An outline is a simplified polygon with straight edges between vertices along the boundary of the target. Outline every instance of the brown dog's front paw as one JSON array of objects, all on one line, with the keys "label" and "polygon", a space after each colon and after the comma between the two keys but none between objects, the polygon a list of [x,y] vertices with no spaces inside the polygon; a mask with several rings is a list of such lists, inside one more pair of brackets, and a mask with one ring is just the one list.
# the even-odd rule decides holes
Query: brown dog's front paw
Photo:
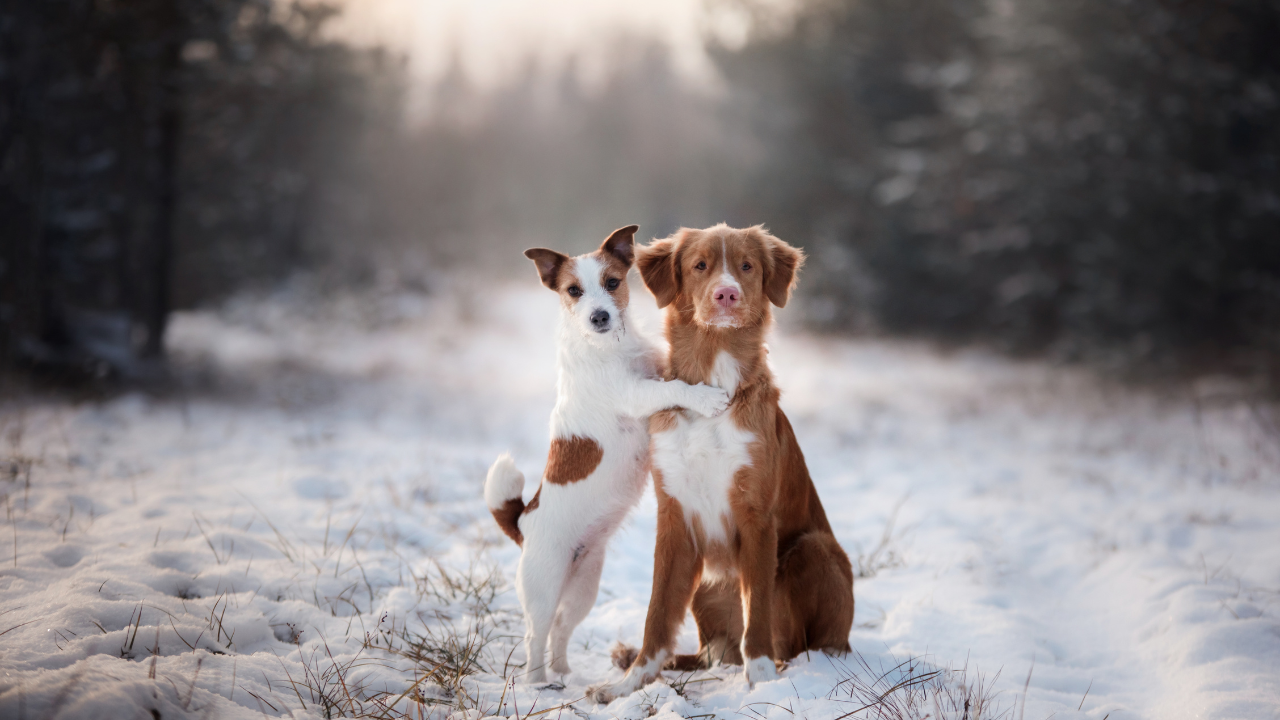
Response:
[{"label": "brown dog's front paw", "polygon": [[766,682],[778,679],[779,675],[779,669],[772,658],[764,656],[747,660],[744,664],[744,675],[750,687],[754,688],[755,684],[759,682]]},{"label": "brown dog's front paw", "polygon": [[616,689],[614,685],[606,683],[588,687],[586,693],[586,697],[591,701],[600,704],[608,704],[618,697]]},{"label": "brown dog's front paw", "polygon": [[611,649],[611,658],[614,666],[625,672],[633,665],[638,655],[638,648],[632,647],[619,642]]}]

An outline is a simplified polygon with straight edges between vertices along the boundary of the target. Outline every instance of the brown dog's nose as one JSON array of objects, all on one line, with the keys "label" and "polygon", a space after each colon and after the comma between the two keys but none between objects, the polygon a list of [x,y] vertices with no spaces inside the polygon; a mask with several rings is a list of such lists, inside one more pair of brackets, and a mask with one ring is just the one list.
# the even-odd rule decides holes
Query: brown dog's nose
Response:
[{"label": "brown dog's nose", "polygon": [[735,288],[725,286],[717,288],[714,292],[714,300],[721,306],[727,308],[731,307],[737,303],[739,298],[739,291]]}]

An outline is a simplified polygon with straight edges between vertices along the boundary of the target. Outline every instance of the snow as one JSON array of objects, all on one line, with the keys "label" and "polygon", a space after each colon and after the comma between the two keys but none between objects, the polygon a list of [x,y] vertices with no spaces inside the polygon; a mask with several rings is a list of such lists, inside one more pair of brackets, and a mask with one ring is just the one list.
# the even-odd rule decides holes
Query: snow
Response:
[{"label": "snow", "polygon": [[[1223,379],[1160,392],[1113,385],[1077,370],[898,341],[816,337],[793,330],[784,315],[770,345],[784,401],[837,535],[859,569],[853,657],[799,657],[775,680],[748,688],[738,667],[666,679],[604,708],[580,700],[586,685],[618,676],[608,657],[614,642],[639,643],[650,589],[655,506],[650,492],[610,546],[599,601],[570,644],[571,674],[562,687],[506,683],[521,661],[519,607],[510,583],[519,553],[490,519],[481,492],[486,467],[501,452],[510,450],[534,487],[548,444],[545,427],[553,401],[555,297],[532,282],[495,287],[459,281],[434,295],[327,296],[289,292],[175,317],[169,345],[187,381],[178,391],[88,400],[29,393],[0,404],[0,490],[9,527],[0,529],[0,718],[321,717],[377,712],[379,698],[399,712],[477,716],[567,712],[592,719],[691,716],[834,719],[858,708],[850,690],[911,657],[915,674],[953,667],[949,688],[980,677],[997,695],[986,716],[1024,718],[1280,718],[1280,448],[1273,415]],[[453,683],[423,674],[470,642],[480,671]],[[632,295],[656,335],[656,313],[638,286]],[[697,647],[691,619],[681,631],[681,651]]]}]

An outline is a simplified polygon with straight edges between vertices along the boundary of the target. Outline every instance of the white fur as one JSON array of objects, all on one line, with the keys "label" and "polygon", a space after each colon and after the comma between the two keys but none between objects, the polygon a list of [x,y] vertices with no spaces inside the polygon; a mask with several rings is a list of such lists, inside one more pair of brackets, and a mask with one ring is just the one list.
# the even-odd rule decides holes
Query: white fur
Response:
[{"label": "white fur", "polygon": [[615,683],[607,683],[590,687],[587,691],[587,695],[594,701],[600,703],[608,703],[616,698],[628,696],[658,677],[663,665],[670,656],[669,651],[661,650],[650,661],[642,665],[633,665],[622,679]]},{"label": "white fur", "polygon": [[729,263],[726,240],[722,236],[722,271],[721,276],[718,282],[720,287],[729,287],[735,289],[741,294],[742,288],[738,280],[729,267]]},{"label": "white fur", "polygon": [[[729,496],[735,474],[740,468],[750,465],[749,445],[757,439],[751,432],[738,428],[731,416],[697,417],[684,413],[679,416],[674,428],[654,435],[652,442],[654,467],[661,472],[665,491],[679,502],[684,510],[686,522],[691,526],[694,518],[699,519],[708,542],[727,542],[726,521],[732,518]],[[722,352],[716,358],[711,377],[712,385],[733,393],[739,381],[739,365],[729,353]]]},{"label": "white fur", "polygon": [[741,371],[738,361],[728,352],[723,350],[715,357],[709,380],[711,385],[725,390],[731,396],[735,394],[737,387],[741,380]]},{"label": "white fur", "polygon": [[[722,263],[721,274],[716,283],[712,285],[712,292],[721,287],[728,287],[738,291],[740,300],[742,296],[742,286],[729,267],[729,263],[726,240],[722,236]],[[737,327],[741,324],[735,314],[727,314],[717,306],[716,311],[709,324],[716,327]]]},{"label": "white fur", "polygon": [[774,661],[767,656],[762,656],[744,661],[744,674],[749,686],[754,687],[755,683],[768,681],[777,679],[779,677]]},{"label": "white fur", "polygon": [[[600,282],[603,266],[596,259],[584,256],[574,259],[583,294],[572,306],[564,305],[558,335],[557,402],[549,421],[552,438],[584,437],[596,441],[604,452],[601,462],[586,479],[566,484],[542,483],[539,507],[517,520],[525,541],[517,575],[517,589],[526,620],[527,678],[530,682],[546,681],[546,651],[549,638],[552,671],[567,675],[566,646],[575,627],[585,618],[596,598],[607,540],[641,496],[646,479],[649,453],[648,416],[660,410],[679,406],[707,415],[719,414],[727,407],[728,395],[713,387],[659,380],[660,353],[649,341],[630,329],[625,310],[620,311]],[[607,333],[596,333],[588,318],[597,308],[607,310],[612,318]],[[505,477],[500,457],[490,472],[490,478]],[[504,495],[514,486],[508,478],[501,493],[495,478],[493,497]],[[486,483],[486,500],[494,506]]]},{"label": "white fur", "polygon": [[524,484],[524,476],[516,467],[512,456],[508,453],[503,453],[495,461],[488,472],[484,488],[485,499],[488,506],[491,510],[501,509],[507,501],[521,496]]}]

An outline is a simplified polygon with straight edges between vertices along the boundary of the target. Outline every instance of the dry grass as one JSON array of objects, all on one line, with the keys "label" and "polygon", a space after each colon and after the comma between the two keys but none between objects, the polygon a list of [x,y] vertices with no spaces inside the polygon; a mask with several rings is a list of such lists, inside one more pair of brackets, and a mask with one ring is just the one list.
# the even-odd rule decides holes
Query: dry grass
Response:
[{"label": "dry grass", "polygon": [[[1000,675],[989,678],[966,664],[959,669],[938,668],[922,658],[912,657],[900,662],[892,657],[874,662],[855,651],[844,658],[833,660],[839,678],[822,699],[835,704],[833,720],[1015,720],[1014,707],[1003,707],[992,687]],[[813,700],[820,699],[797,692],[793,697],[767,702],[750,702],[733,711],[697,712],[682,716],[689,720],[728,718],[754,720],[765,720],[779,710],[799,720],[806,720],[814,715]],[[712,670],[664,676],[663,683],[696,710],[702,710],[697,694],[703,683],[724,683],[726,676],[742,672],[736,667],[725,667]],[[665,689],[651,686],[637,694],[634,709],[642,715],[653,715],[664,701]],[[818,717],[826,717],[834,711],[828,704],[817,711]]]},{"label": "dry grass", "polygon": [[859,546],[859,551],[853,561],[855,578],[872,578],[882,570],[900,567],[905,564],[903,559],[893,546],[894,540],[894,532],[899,512],[910,496],[905,496],[895,504],[887,519],[879,541],[869,552],[863,552]]},{"label": "dry grass", "polygon": [[[359,653],[349,660],[338,661],[325,641],[323,653],[315,651],[304,662],[304,676],[289,680],[301,704],[320,710],[324,717],[376,718],[390,720],[447,716],[457,712],[486,715],[485,702],[468,680],[479,673],[505,678],[514,669],[509,663],[513,637],[506,629],[515,618],[494,607],[507,582],[496,568],[473,567],[465,571],[452,571],[436,563],[434,571],[411,577],[419,598],[431,609],[404,620],[382,616],[376,631],[367,633]],[[397,693],[386,689],[386,684],[370,682],[370,671],[386,670],[407,680],[407,687]]]},{"label": "dry grass", "polygon": [[[459,711],[476,713],[484,702],[469,679],[480,673],[503,677],[516,670],[509,664],[514,616],[499,609],[497,601],[508,585],[498,568],[479,565],[456,571],[435,562],[428,572],[408,574],[405,584],[414,589],[424,609],[407,618],[384,618],[373,632],[366,632],[353,657],[350,642],[342,639],[332,645],[319,628],[307,627],[307,639],[318,637],[319,643],[302,643],[302,627],[282,621],[272,623],[273,629],[287,628],[287,640],[302,648],[301,664],[281,658],[278,672],[288,705],[329,718],[345,717],[385,719],[443,717]],[[183,609],[166,608],[143,599],[135,604],[117,653],[123,660],[148,663],[148,677],[156,681],[161,629],[172,633],[191,652],[201,649],[218,654],[237,655],[235,629],[227,613],[235,590],[223,589],[204,603],[191,587],[178,587],[174,594]],[[281,559],[299,568],[296,577],[353,575],[358,579],[342,592],[329,597],[304,587],[289,596],[312,603],[329,615],[346,615],[364,623],[384,588],[370,582],[357,552],[358,520],[315,547],[288,536],[265,514],[249,503],[270,530]],[[21,562],[18,525],[35,510],[28,510],[33,478],[49,461],[21,452],[25,424],[11,419],[3,429],[7,447],[0,454],[0,499],[14,544],[1,550],[5,564]],[[213,567],[227,567],[235,560],[244,561],[223,523],[193,513],[192,528],[212,555]],[[81,519],[71,505],[63,515],[46,519],[50,531],[64,540]],[[0,610],[0,636],[45,619],[16,617],[22,607]],[[178,700],[189,706],[197,679],[164,674],[165,679],[179,687]],[[278,697],[262,697],[241,686],[267,712],[289,712]],[[71,629],[54,628],[52,637],[59,647],[77,635]],[[179,630],[184,623],[201,628],[195,635]],[[103,625],[92,619],[96,632],[109,633]],[[153,546],[162,543],[158,530]]]},{"label": "dry grass", "polygon": [[838,664],[841,678],[826,698],[852,707],[834,719],[863,718],[883,720],[1013,720],[1013,709],[1002,707],[991,687],[999,677],[999,673],[989,679],[966,663],[959,669],[938,668],[920,658],[912,657],[889,666],[879,663],[874,666],[862,655],[855,651]]}]

